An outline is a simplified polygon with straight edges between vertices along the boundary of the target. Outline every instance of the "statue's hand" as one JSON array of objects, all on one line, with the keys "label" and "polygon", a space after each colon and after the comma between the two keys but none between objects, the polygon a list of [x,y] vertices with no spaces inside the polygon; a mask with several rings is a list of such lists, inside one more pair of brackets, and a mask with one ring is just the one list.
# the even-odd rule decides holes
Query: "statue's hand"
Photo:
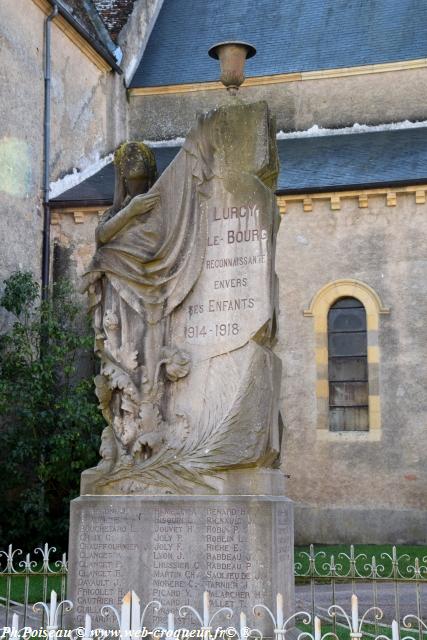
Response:
[{"label": "statue's hand", "polygon": [[134,197],[131,201],[128,206],[131,210],[131,217],[136,216],[145,213],[149,211],[159,202],[160,198],[160,194],[142,194]]},{"label": "statue's hand", "polygon": [[110,241],[118,233],[135,217],[149,211],[160,201],[160,194],[142,194],[136,196],[122,209],[115,215],[105,222],[98,225],[96,232],[96,239],[99,244],[104,244]]}]

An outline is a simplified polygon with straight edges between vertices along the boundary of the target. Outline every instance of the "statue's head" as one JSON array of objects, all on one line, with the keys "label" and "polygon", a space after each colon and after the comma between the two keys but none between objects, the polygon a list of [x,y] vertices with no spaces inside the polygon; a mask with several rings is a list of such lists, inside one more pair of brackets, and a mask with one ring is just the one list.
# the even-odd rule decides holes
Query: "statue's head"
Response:
[{"label": "statue's head", "polygon": [[116,193],[116,197],[119,196],[121,201],[128,195],[132,197],[147,192],[154,183],[157,177],[157,171],[155,158],[153,152],[148,146],[141,142],[126,142],[117,149],[114,155],[114,163],[116,167]]}]

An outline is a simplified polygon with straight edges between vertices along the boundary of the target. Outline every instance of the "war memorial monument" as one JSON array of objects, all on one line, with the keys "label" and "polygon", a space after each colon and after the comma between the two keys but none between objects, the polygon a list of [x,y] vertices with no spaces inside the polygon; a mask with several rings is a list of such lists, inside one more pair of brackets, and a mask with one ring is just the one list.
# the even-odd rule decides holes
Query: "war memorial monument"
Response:
[{"label": "war memorial monument", "polygon": [[279,466],[281,427],[278,405],[282,364],[272,350],[275,343],[278,285],[275,269],[275,244],[279,221],[274,191],[278,168],[274,121],[265,102],[245,103],[235,94],[243,81],[244,59],[256,52],[246,43],[224,43],[211,49],[211,55],[220,58],[223,84],[228,88],[221,106],[199,117],[175,159],[157,180],[154,157],[149,148],[138,142],[124,143],[115,154],[116,178],[114,205],[102,217],[97,230],[97,249],[84,279],[95,327],[95,349],[101,363],[95,388],[106,423],[102,436],[99,465],[82,473],[81,496],[71,504],[69,595],[75,604],[77,624],[90,612],[94,625],[101,623],[100,610],[103,604],[118,604],[125,593],[133,588],[144,603],[154,599],[161,600],[164,610],[177,614],[178,605],[199,603],[205,590],[210,592],[212,605],[248,610],[259,601],[271,606],[278,591],[283,594],[287,615],[293,614],[293,506],[285,496],[284,478]]}]

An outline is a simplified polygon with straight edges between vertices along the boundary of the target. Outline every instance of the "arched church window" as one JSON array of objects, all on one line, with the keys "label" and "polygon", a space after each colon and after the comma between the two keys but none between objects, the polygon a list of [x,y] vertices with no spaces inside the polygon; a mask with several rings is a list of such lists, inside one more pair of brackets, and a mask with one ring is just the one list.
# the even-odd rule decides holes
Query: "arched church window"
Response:
[{"label": "arched church window", "polygon": [[327,325],[328,337],[328,373],[329,395],[329,430],[334,432],[341,431],[369,431],[369,405],[367,327],[366,311],[364,305],[357,299],[353,297],[341,297],[329,308]]},{"label": "arched church window", "polygon": [[390,309],[384,306],[378,294],[366,283],[353,279],[342,279],[326,283],[313,297],[309,306],[304,312],[304,316],[313,318],[313,325],[315,336],[316,387],[317,408],[316,417],[316,438],[336,442],[338,438],[347,441],[379,441],[381,436],[380,369],[380,349],[379,340],[380,316],[390,314]]}]

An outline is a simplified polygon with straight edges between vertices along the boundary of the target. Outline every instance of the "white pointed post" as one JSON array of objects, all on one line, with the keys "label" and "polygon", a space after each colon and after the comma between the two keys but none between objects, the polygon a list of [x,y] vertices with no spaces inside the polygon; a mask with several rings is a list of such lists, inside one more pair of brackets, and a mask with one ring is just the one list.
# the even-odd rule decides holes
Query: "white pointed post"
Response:
[{"label": "white pointed post", "polygon": [[[376,620],[381,620],[383,616],[382,610],[378,607],[374,606],[367,609],[359,619],[359,606],[357,594],[353,594],[351,598],[351,616],[339,605],[333,605],[328,608],[328,615],[335,619],[338,612],[345,620],[345,625],[347,626],[351,640],[358,640],[363,637],[362,628],[369,614],[374,614]],[[380,638],[385,638],[385,636],[378,636],[377,639]]]},{"label": "white pointed post", "polygon": [[92,627],[91,620],[91,616],[88,614],[86,614],[85,617],[84,633],[84,637],[83,640],[92,640],[91,637]]},{"label": "white pointed post", "polygon": [[364,619],[366,615],[366,612],[364,615],[361,622],[359,624],[359,613],[358,598],[356,594],[353,594],[351,598],[351,630],[350,634],[351,640],[357,640],[362,637],[361,628]]},{"label": "white pointed post", "polygon": [[12,623],[11,625],[10,636],[8,637],[16,639],[19,637],[19,618],[18,616],[15,612],[12,617]]},{"label": "white pointed post", "polygon": [[356,594],[353,594],[351,598],[351,603],[352,625],[352,629],[353,633],[357,633],[358,631],[359,622],[358,605],[358,599]]},{"label": "white pointed post", "polygon": [[[301,617],[304,618],[300,621],[304,624],[309,624],[311,621],[311,616],[309,613],[302,611],[298,611],[285,619],[284,616],[284,603],[282,594],[278,593],[276,597],[276,608],[275,613],[267,606],[261,603],[255,605],[252,610],[255,616],[259,616],[261,611],[265,611],[272,621],[274,626],[274,634],[275,640],[285,640],[287,631],[287,625]],[[312,634],[302,633],[297,637],[300,638],[309,635],[314,640]],[[250,632],[256,631],[258,634],[258,629],[254,629]],[[262,634],[260,636],[262,639]]]},{"label": "white pointed post", "polygon": [[168,623],[167,621],[168,626],[167,631],[168,629],[172,636],[175,630],[174,615],[173,613],[168,613]]},{"label": "white pointed post", "polygon": [[283,595],[280,593],[278,593],[276,599],[276,628],[275,632],[277,640],[284,640],[283,626],[284,622],[283,605]]},{"label": "white pointed post", "polygon": [[206,590],[203,594],[203,622],[204,626],[208,626],[209,624],[210,613],[209,608],[210,603],[209,602],[209,594]]},{"label": "white pointed post", "polygon": [[55,615],[57,607],[57,594],[53,589],[51,592],[50,602],[49,619],[49,625],[54,626],[55,622]]},{"label": "white pointed post", "polygon": [[190,614],[194,615],[201,626],[200,629],[202,633],[202,638],[205,640],[209,640],[211,633],[213,620],[220,614],[225,614],[227,619],[231,619],[233,612],[229,607],[222,607],[218,609],[211,615],[210,606],[209,592],[205,591],[203,594],[203,609],[202,614],[190,605],[184,605],[179,608],[179,616],[184,617]]},{"label": "white pointed post", "polygon": [[205,640],[209,640],[210,630],[209,623],[210,625],[210,609],[209,592],[205,591],[203,594],[203,635]]},{"label": "white pointed post", "polygon": [[47,636],[49,640],[55,640],[56,632],[58,628],[57,619],[57,594],[53,589],[51,592],[49,610],[47,630],[48,636]]},{"label": "white pointed post", "polygon": [[240,640],[244,640],[246,638],[247,634],[247,619],[246,614],[242,611],[240,614]]},{"label": "white pointed post", "polygon": [[43,610],[46,615],[47,623],[46,628],[48,640],[55,640],[57,634],[59,613],[62,607],[67,611],[71,611],[73,606],[72,602],[69,600],[63,600],[58,603],[57,594],[53,589],[50,596],[50,603],[42,602],[36,602],[33,606],[33,610],[36,614]]},{"label": "white pointed post", "polygon": [[133,590],[131,593],[131,636],[132,640],[140,639],[141,635],[141,620],[140,599],[136,593]]},{"label": "white pointed post", "polygon": [[314,640],[321,640],[321,621],[319,617],[317,616],[315,616],[314,623]]},{"label": "white pointed post", "polygon": [[132,595],[130,591],[125,594],[122,600],[121,608],[120,623],[120,632],[122,640],[129,640],[129,636],[131,620],[131,603]]},{"label": "white pointed post", "polygon": [[[239,618],[239,631],[234,629],[235,633],[234,637],[238,640],[247,640],[251,637],[257,638],[258,640],[262,640],[263,636],[262,632],[256,628],[252,628],[248,627],[247,618],[246,614],[242,611]],[[232,629],[230,626],[227,632],[225,638],[230,637],[229,633]]]},{"label": "white pointed post", "polygon": [[392,640],[400,640],[399,626],[396,620],[393,620],[392,623],[391,627],[392,631]]},{"label": "white pointed post", "polygon": [[[157,627],[150,632],[147,633],[152,636],[153,640],[165,640],[166,638],[170,638],[174,637],[175,627],[175,619],[173,613],[169,612],[167,616],[167,624],[166,628],[161,626]],[[142,633],[144,628],[141,623],[141,638],[146,636]]]}]

